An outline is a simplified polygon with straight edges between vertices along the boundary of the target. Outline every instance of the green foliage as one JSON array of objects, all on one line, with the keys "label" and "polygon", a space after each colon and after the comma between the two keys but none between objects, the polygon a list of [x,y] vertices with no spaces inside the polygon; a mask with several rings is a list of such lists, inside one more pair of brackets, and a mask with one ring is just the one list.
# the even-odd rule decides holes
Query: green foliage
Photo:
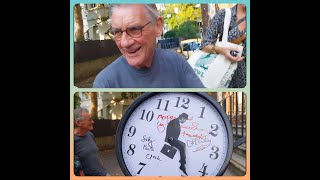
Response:
[{"label": "green foliage", "polygon": [[113,101],[118,102],[122,101],[124,99],[129,99],[127,98],[134,99],[135,99],[139,96],[143,94],[144,93],[138,92],[121,92],[121,97],[118,98],[114,97],[113,96]]},{"label": "green foliage", "polygon": [[176,30],[169,30],[171,31],[167,31],[164,35],[164,38],[168,39],[169,38],[173,38],[177,37],[176,34],[177,34]]},{"label": "green foliage", "polygon": [[[201,11],[200,7],[195,7],[196,4],[167,4],[166,3],[165,8],[164,12],[163,10],[161,15],[162,15],[164,19],[164,23],[168,25],[168,27],[170,30],[178,28],[182,23],[189,20],[190,21],[195,21],[199,19],[201,19]],[[175,7],[178,11],[176,14],[175,11]]]},{"label": "green foliage", "polygon": [[197,26],[195,21],[191,22],[193,21],[187,21],[183,22],[179,27],[179,31],[178,29],[177,36],[179,37],[183,37],[185,39],[197,38],[201,37],[199,35],[199,27]]},{"label": "green foliage", "polygon": [[78,108],[79,106],[80,108],[81,102],[81,98],[79,97],[79,93],[75,93],[74,96],[74,109]]},{"label": "green foliage", "polygon": [[121,95],[121,100],[124,99],[129,99],[127,98],[134,99],[141,95],[143,93],[139,92],[122,92]]}]

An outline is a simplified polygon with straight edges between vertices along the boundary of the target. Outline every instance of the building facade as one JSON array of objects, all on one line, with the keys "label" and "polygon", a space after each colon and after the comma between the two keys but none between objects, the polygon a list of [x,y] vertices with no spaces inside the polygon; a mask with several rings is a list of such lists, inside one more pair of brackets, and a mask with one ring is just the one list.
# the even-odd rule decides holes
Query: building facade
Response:
[{"label": "building facade", "polygon": [[82,15],[84,30],[85,41],[86,40],[101,40],[110,39],[110,37],[105,34],[108,30],[110,27],[110,19],[108,19],[109,7],[109,5],[105,4],[80,4]]},{"label": "building facade", "polygon": [[[111,120],[121,119],[126,110],[129,106],[134,100],[134,99],[129,97],[127,98],[123,98],[123,93],[121,92],[97,92],[97,102],[98,118],[105,119],[113,119]],[[91,108],[91,99],[89,94],[85,92],[79,92],[79,96],[81,99],[81,105],[79,106],[87,108],[89,111]]]}]

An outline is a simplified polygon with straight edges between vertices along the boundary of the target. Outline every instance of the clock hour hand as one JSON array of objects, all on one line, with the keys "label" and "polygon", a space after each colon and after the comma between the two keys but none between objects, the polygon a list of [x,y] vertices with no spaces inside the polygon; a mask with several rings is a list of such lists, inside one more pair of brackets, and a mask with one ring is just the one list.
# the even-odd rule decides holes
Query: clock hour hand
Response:
[{"label": "clock hour hand", "polygon": [[185,165],[186,163],[185,146],[185,143],[182,142],[177,139],[176,139],[172,137],[168,137],[168,143],[172,146],[177,148],[180,152],[180,161],[179,161],[181,165],[180,168],[187,176]]}]

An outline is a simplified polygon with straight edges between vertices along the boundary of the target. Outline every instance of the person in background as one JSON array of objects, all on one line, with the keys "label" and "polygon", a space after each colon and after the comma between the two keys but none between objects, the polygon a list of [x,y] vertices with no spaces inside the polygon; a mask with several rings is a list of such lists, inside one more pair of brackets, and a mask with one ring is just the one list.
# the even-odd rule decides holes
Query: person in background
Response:
[{"label": "person in background", "polygon": [[229,86],[229,88],[242,88],[246,86],[246,6],[243,4],[237,4],[231,8],[231,19],[229,31],[228,36],[228,41],[232,43],[239,44],[243,46],[243,51],[241,57],[233,56],[232,53],[235,49],[231,48],[214,46],[219,38],[217,37],[222,38],[223,29],[224,23],[225,9],[222,9],[217,12],[212,19],[210,24],[206,30],[203,35],[203,40],[199,48],[204,51],[210,53],[218,54],[222,54],[226,57],[232,62],[238,62],[237,69],[236,69]]},{"label": "person in background", "polygon": [[99,155],[99,150],[96,144],[94,136],[92,132],[93,128],[94,121],[90,116],[89,111],[85,108],[81,107],[74,110],[74,152],[75,160],[80,161],[76,164],[82,168],[83,176],[104,176],[109,175],[104,167]]},{"label": "person in background", "polygon": [[112,63],[102,70],[96,77],[93,84],[93,88],[204,88],[202,83],[192,68],[184,58],[179,54],[171,50],[161,49],[156,48],[156,38],[162,34],[163,22],[163,18],[160,16],[155,4],[112,4],[109,9],[109,16],[111,19],[111,28],[110,33],[114,40],[122,55]]}]

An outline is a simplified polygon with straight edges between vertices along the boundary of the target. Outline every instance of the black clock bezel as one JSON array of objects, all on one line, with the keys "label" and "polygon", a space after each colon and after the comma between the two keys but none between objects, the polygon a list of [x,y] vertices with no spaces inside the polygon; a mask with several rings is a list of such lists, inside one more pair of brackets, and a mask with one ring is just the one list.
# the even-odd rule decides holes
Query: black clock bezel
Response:
[{"label": "black clock bezel", "polygon": [[228,165],[230,161],[233,150],[233,140],[232,127],[228,117],[218,102],[215,101],[212,97],[205,93],[201,92],[146,92],[140,96],[129,106],[118,125],[116,133],[116,154],[119,165],[125,176],[132,176],[127,167],[125,164],[122,154],[122,136],[124,129],[125,126],[129,118],[132,113],[136,108],[137,107],[147,99],[157,94],[162,93],[180,93],[195,94],[202,98],[203,98],[208,101],[211,105],[213,105],[223,119],[227,131],[228,137],[228,147],[225,161],[224,162],[216,176],[222,176],[226,170]]}]

